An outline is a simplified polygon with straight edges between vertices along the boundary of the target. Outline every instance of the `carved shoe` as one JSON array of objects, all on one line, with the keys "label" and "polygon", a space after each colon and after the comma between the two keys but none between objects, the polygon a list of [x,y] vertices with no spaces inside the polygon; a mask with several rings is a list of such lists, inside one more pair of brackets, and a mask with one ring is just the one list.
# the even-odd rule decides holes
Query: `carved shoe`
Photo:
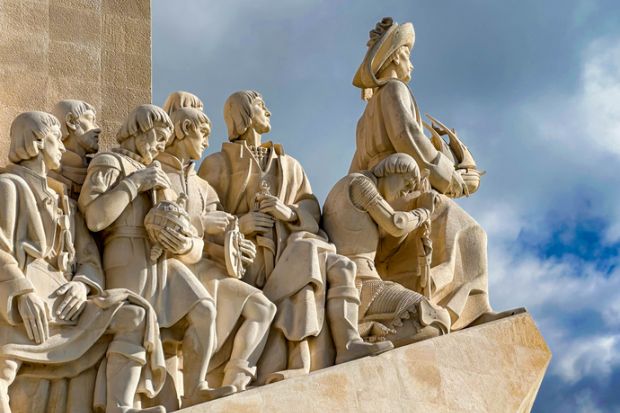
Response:
[{"label": "carved shoe", "polygon": [[125,413],[166,413],[166,409],[162,406],[154,406],[156,407],[142,408],[121,408],[120,412]]},{"label": "carved shoe", "polygon": [[361,340],[350,342],[347,346],[347,350],[341,354],[338,354],[336,360],[336,364],[339,364],[367,356],[374,356],[390,350],[394,348],[393,342],[388,341],[384,341],[372,343],[367,343]]},{"label": "carved shoe", "polygon": [[225,374],[222,383],[224,385],[231,385],[235,387],[237,392],[246,390],[247,386],[256,376],[256,367],[250,367],[250,366],[247,360],[235,359],[230,359],[224,370]]},{"label": "carved shoe", "polygon": [[527,310],[523,307],[519,307],[517,308],[508,310],[500,312],[486,312],[481,315],[470,324],[467,326],[470,327],[486,323],[515,315],[527,312]]},{"label": "carved shoe", "polygon": [[182,408],[188,407],[193,405],[210,401],[219,398],[227,396],[236,392],[235,386],[231,385],[222,386],[217,388],[209,388],[207,382],[202,382],[194,391],[190,396],[186,396],[182,397]]}]

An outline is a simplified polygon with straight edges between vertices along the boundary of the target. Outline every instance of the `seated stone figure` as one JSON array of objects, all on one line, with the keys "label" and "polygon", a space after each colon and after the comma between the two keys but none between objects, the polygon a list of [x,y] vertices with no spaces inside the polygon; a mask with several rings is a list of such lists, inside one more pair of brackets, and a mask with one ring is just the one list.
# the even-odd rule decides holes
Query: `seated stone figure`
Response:
[{"label": "seated stone figure", "polygon": [[[393,154],[384,159],[371,171],[350,174],[339,181],[330,192],[325,202],[322,224],[330,239],[336,246],[338,253],[348,257],[356,264],[356,281],[360,291],[360,333],[368,340],[388,339],[398,346],[449,332],[450,318],[447,310],[432,304],[422,295],[393,282],[383,281],[375,266],[375,258],[381,235],[386,233],[398,238],[416,232],[422,237],[421,228],[429,222],[436,194],[429,192],[419,192],[422,185],[419,169],[414,159],[405,154]],[[419,253],[421,264],[425,263],[426,252],[421,239]],[[417,203],[417,208],[400,211],[394,209]],[[428,277],[428,272],[423,269],[417,274],[419,278]],[[418,284],[426,285],[427,280]]]},{"label": "seated stone figure", "polygon": [[[160,327],[182,341],[183,368],[183,405],[187,406],[235,392],[234,386],[211,389],[206,379],[209,362],[215,348],[215,304],[212,297],[185,264],[195,264],[202,256],[203,240],[192,234],[191,225],[163,225],[157,232],[157,240],[150,239],[145,226],[145,219],[150,210],[166,197],[161,192],[170,186],[170,181],[157,162],[153,163],[153,159],[164,150],[173,128],[169,117],[161,108],[151,105],[141,105],[130,113],[117,134],[120,147],[107,152],[97,154],[90,163],[87,176],[79,198],[79,206],[91,231],[102,232],[103,249],[103,265],[108,286],[114,288],[127,288],[145,298],[155,309]],[[165,250],[163,254],[153,253],[161,247]]]},{"label": "seated stone figure", "polygon": [[101,130],[96,121],[96,112],[93,106],[80,100],[62,100],[56,104],[53,110],[53,115],[60,121],[63,144],[66,150],[63,154],[60,168],[56,171],[50,171],[50,176],[62,182],[69,187],[71,199],[77,200],[87,173],[88,165],[93,156],[99,149],[99,137]]},{"label": "seated stone figure", "polygon": [[216,191],[225,211],[238,216],[241,232],[257,246],[257,257],[247,269],[244,280],[258,288],[278,307],[277,313],[267,346],[258,367],[259,383],[277,380],[334,364],[333,352],[328,335],[331,330],[336,351],[335,362],[339,363],[391,349],[392,343],[365,343],[359,335],[357,328],[359,297],[354,281],[354,264],[348,259],[337,254],[334,247],[319,230],[320,208],[301,165],[292,157],[285,154],[281,145],[261,142],[261,135],[270,131],[270,115],[260,94],[254,91],[241,91],[230,96],[225,103],[224,113],[230,142],[223,144],[221,152],[208,156],[200,167],[199,175],[207,180]]},{"label": "seated stone figure", "polygon": [[[214,298],[217,310],[215,355],[210,364],[210,382],[215,370],[223,371],[222,386],[233,385],[237,391],[243,391],[256,375],[256,364],[264,348],[271,322],[277,309],[260,290],[227,273],[225,254],[225,233],[233,229],[238,219],[222,210],[217,194],[207,182],[196,174],[193,162],[200,159],[208,143],[211,125],[207,116],[198,109],[190,108],[181,108],[173,112],[171,118],[174,125],[174,132],[164,152],[156,158],[170,179],[172,189],[178,194],[184,194],[186,199],[186,209],[194,226],[205,243],[205,252],[201,259],[189,267]],[[245,265],[252,262],[256,254],[255,246],[250,240],[241,239],[239,257]]]},{"label": "seated stone figure", "polygon": [[[415,38],[413,25],[409,23],[399,25],[390,18],[384,18],[370,33],[367,52],[353,79],[354,86],[361,88],[368,103],[356,127],[356,149],[349,172],[370,170],[392,153],[406,153],[415,159],[419,167],[430,171],[429,181],[433,189],[441,195],[432,217],[430,237],[434,246],[432,257],[430,287],[432,291],[431,300],[450,311],[453,331],[473,324],[492,320],[524,310],[495,313],[491,308],[488,295],[488,267],[486,246],[487,242],[486,233],[472,217],[451,199],[472,194],[480,187],[480,175],[472,156],[456,135],[433,120],[434,126],[424,125],[415,99],[408,86],[413,68],[410,58]],[[413,239],[411,248],[405,244],[408,239],[386,237],[376,260],[383,263],[381,273],[384,279],[395,281],[412,289],[411,281],[415,279],[416,264],[411,260],[417,239]],[[451,134],[450,151],[441,138],[429,139],[423,132],[426,126],[435,134]]]},{"label": "seated stone figure", "polygon": [[94,389],[89,381],[72,383],[64,397],[47,397],[47,411],[68,412],[93,410],[93,393],[97,394],[94,401],[108,413],[149,412],[163,412],[163,408],[134,409],[134,399],[139,387],[151,397],[160,390],[166,375],[156,320],[148,303],[126,290],[106,290],[98,251],[73,200],[68,197],[67,188],[47,176],[48,171],[59,168],[63,150],[59,121],[53,116],[43,112],[25,112],[16,117],[11,126],[10,164],[0,175],[0,332],[0,412],[31,411],[29,403],[42,401],[22,398],[9,403],[8,390],[18,374],[43,380],[60,380],[78,377],[80,373],[95,366],[102,360]]},{"label": "seated stone figure", "polygon": [[194,108],[203,111],[204,107],[203,103],[201,99],[195,95],[189,92],[183,91],[175,91],[170,94],[167,98],[163,106],[163,108],[168,114],[170,116],[177,110],[181,108]]}]

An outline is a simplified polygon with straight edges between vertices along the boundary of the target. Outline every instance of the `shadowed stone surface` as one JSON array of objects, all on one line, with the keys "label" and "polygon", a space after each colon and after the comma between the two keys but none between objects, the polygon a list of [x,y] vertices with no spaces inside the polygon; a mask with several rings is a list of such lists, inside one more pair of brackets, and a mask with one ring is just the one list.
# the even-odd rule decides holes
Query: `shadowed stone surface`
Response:
[{"label": "shadowed stone surface", "polygon": [[530,315],[525,313],[397,349],[376,357],[370,357],[321,370],[309,375],[258,388],[208,403],[180,410],[185,413],[260,412],[395,412],[529,412],[531,408],[552,355]]}]

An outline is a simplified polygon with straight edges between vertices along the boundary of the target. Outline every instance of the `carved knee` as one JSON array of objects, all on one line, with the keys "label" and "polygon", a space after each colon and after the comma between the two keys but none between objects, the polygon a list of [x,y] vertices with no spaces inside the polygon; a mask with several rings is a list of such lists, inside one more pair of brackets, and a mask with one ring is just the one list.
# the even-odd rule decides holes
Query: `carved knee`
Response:
[{"label": "carved knee", "polygon": [[14,360],[6,359],[0,359],[0,382],[7,387],[14,381],[17,374],[18,368],[19,370],[20,363]]},{"label": "carved knee", "polygon": [[330,254],[327,259],[327,281],[330,286],[337,287],[348,287],[355,288],[356,265],[353,261],[343,256],[335,254]]},{"label": "carved knee", "polygon": [[245,308],[244,309],[244,318],[262,322],[271,322],[275,316],[277,309],[276,305],[270,301],[267,297],[262,294],[254,294],[249,298]]},{"label": "carved knee", "polygon": [[146,312],[144,308],[134,305],[127,304],[129,305],[124,305],[116,312],[112,327],[115,331],[133,331],[144,325],[146,314]]},{"label": "carved knee", "polygon": [[193,307],[188,316],[190,323],[194,324],[197,322],[205,322],[210,323],[214,321],[216,316],[216,310],[215,306],[213,302],[209,300],[201,300]]}]

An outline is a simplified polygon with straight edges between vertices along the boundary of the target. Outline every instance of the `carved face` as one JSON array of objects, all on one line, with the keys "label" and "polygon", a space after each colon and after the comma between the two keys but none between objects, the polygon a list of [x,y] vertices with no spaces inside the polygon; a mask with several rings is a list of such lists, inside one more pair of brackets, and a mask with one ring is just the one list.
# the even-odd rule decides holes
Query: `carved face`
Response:
[{"label": "carved face", "polygon": [[74,128],[73,133],[78,143],[85,151],[88,154],[97,152],[99,148],[99,137],[101,130],[96,121],[96,117],[94,112],[89,110],[84,113],[71,124]]},{"label": "carved face", "polygon": [[397,78],[405,82],[409,82],[411,79],[411,75],[414,69],[413,65],[410,60],[410,52],[409,48],[405,47],[401,47],[397,52],[393,62],[395,67]]},{"label": "carved face", "polygon": [[168,137],[167,129],[157,126],[143,133],[135,136],[135,143],[136,149],[146,165],[150,164],[159,153],[164,151]]},{"label": "carved face", "polygon": [[62,142],[60,128],[57,127],[53,127],[42,140],[42,145],[41,152],[45,165],[48,170],[55,170],[59,168],[61,164],[62,154],[65,152],[65,148]]},{"label": "carved face", "polygon": [[262,134],[267,133],[271,130],[270,121],[270,116],[271,114],[267,108],[264,102],[261,98],[255,98],[252,104],[252,123],[251,125],[257,133]]},{"label": "carved face", "polygon": [[418,188],[418,176],[414,173],[409,173],[405,174],[393,174],[379,179],[378,185],[380,193],[389,204],[396,210],[407,210],[412,209],[411,207],[413,200],[419,196],[420,192]]},{"label": "carved face", "polygon": [[197,126],[192,125],[188,127],[188,132],[184,140],[188,154],[191,160],[199,160],[201,157],[204,151],[209,145],[208,139],[211,129],[208,123],[202,123]]}]

